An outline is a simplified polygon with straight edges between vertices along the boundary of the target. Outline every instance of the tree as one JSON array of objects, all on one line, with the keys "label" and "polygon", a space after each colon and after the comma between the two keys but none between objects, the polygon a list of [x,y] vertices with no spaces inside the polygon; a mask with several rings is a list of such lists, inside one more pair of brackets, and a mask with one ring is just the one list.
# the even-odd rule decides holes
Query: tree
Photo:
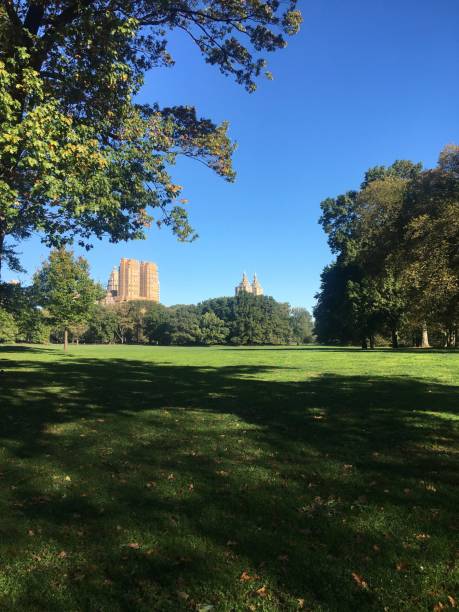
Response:
[{"label": "tree", "polygon": [[18,328],[14,318],[11,314],[2,308],[0,308],[0,343],[14,342],[18,333]]},{"label": "tree", "polygon": [[459,283],[459,181],[459,147],[449,146],[441,152],[437,168],[424,172],[412,182],[402,210],[402,218],[404,225],[404,241],[403,245],[404,265],[403,277],[410,300],[413,316],[417,318],[423,329],[423,346],[429,347],[427,331],[428,324],[441,320],[451,345],[458,325]]},{"label": "tree", "polygon": [[92,237],[108,237],[113,241],[144,237],[145,228],[153,222],[170,226],[180,239],[189,240],[195,236],[180,198],[181,188],[171,177],[169,169],[179,155],[199,160],[227,180],[234,180],[231,158],[234,148],[227,135],[227,124],[215,125],[211,120],[199,118],[194,108],[189,106],[162,108],[157,105],[136,104],[134,100],[143,83],[144,75],[149,69],[174,65],[167,48],[167,34],[173,31],[187,34],[197,46],[206,62],[215,66],[251,91],[255,89],[255,80],[265,69],[264,53],[285,47],[285,36],[296,34],[301,22],[301,15],[295,8],[296,0],[290,0],[284,5],[277,1],[249,0],[245,2],[184,0],[177,2],[158,0],[54,0],[47,2],[36,0],[0,0],[0,260],[15,268],[20,267],[13,243],[39,231],[46,245],[60,247],[76,238],[79,244],[89,249]]},{"label": "tree", "polygon": [[314,332],[319,343],[328,344],[346,344],[361,341],[358,331],[355,326],[353,309],[348,296],[348,286],[350,281],[356,281],[359,277],[355,266],[343,263],[341,257],[340,259],[325,267],[321,275],[321,283],[319,292],[315,296],[317,301],[313,311],[314,315]]},{"label": "tree", "polygon": [[298,307],[290,308],[290,323],[292,340],[299,344],[306,344],[312,342],[313,338],[313,323],[312,318],[307,309]]},{"label": "tree", "polygon": [[223,321],[212,312],[205,312],[200,318],[200,342],[205,345],[220,344],[225,343],[230,329],[226,326],[224,321]]},{"label": "tree", "polygon": [[116,343],[118,327],[117,315],[114,308],[99,304],[92,309],[88,322],[88,328],[84,335],[84,341],[91,343],[96,343],[109,344]]},{"label": "tree", "polygon": [[[324,200],[321,205],[322,211],[320,222],[328,236],[329,247],[337,256],[337,263],[324,272],[318,305],[315,310],[316,328],[320,337],[355,341],[357,336],[363,347],[373,347],[376,333],[390,332],[393,347],[397,349],[399,329],[408,308],[406,290],[402,279],[404,266],[401,245],[404,239],[402,215],[405,200],[411,184],[421,176],[422,165],[399,159],[390,166],[377,166],[366,171],[360,190]],[[330,285],[337,282],[336,289]]]},{"label": "tree", "polygon": [[34,290],[41,307],[45,308],[50,320],[64,333],[64,350],[67,350],[68,342],[68,333],[70,326],[78,324],[88,320],[90,313],[96,302],[103,294],[101,288],[90,278],[88,262],[83,257],[75,258],[72,252],[62,248],[51,252],[47,260],[34,276],[33,281]]}]

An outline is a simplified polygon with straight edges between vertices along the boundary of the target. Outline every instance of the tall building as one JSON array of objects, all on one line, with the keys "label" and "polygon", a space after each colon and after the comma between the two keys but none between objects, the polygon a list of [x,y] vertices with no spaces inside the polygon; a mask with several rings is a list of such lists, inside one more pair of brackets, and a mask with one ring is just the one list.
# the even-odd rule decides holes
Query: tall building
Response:
[{"label": "tall building", "polygon": [[122,258],[120,262],[119,268],[114,267],[109,278],[106,297],[102,302],[109,303],[139,300],[147,300],[158,302],[160,297],[158,271],[157,265],[151,262],[140,262],[134,259]]},{"label": "tall building", "polygon": [[117,295],[119,288],[119,272],[118,267],[114,266],[110,275],[107,288],[108,292],[112,293],[113,295]]},{"label": "tall building", "polygon": [[140,262],[134,259],[122,258],[120,262],[119,271],[119,280],[118,301],[129,301],[141,298],[140,297]]},{"label": "tall building", "polygon": [[244,272],[241,282],[236,286],[235,291],[235,295],[238,295],[243,292],[248,293],[255,295],[263,295],[263,289],[255,273],[251,284],[248,279],[246,274]]},{"label": "tall building", "polygon": [[152,300],[159,303],[159,282],[157,265],[151,262],[140,262],[140,296],[144,299]]}]

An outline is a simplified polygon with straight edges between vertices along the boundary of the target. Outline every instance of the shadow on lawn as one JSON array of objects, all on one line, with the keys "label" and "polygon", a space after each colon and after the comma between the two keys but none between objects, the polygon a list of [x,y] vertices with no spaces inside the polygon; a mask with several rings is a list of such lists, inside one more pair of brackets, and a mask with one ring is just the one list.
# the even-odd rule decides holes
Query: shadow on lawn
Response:
[{"label": "shadow on lawn", "polygon": [[[196,601],[205,600],[222,610],[222,593],[230,602],[246,587],[248,601],[265,601],[252,593],[265,584],[276,594],[270,609],[288,609],[300,597],[309,609],[381,609],[382,604],[405,610],[420,602],[425,578],[420,570],[396,571],[397,562],[413,568],[433,562],[440,568],[452,562],[453,552],[449,534],[458,502],[453,448],[458,448],[451,421],[441,417],[443,413],[457,413],[457,388],[413,379],[325,374],[299,383],[262,379],[278,368],[250,366],[201,367],[155,364],[132,360],[71,359],[46,364],[27,359],[26,350],[20,363],[0,360],[1,441],[9,453],[11,468],[2,476],[9,489],[5,504],[12,520],[0,532],[1,541],[5,547],[32,551],[28,528],[41,529],[57,551],[70,551],[65,560],[65,598],[54,609],[67,605],[82,609],[196,609]],[[37,562],[25,577],[17,608],[26,610],[31,601],[52,610],[42,585],[56,580]],[[373,588],[361,589],[352,582],[351,571],[364,575]],[[177,600],[176,591],[191,593],[190,600]],[[239,577],[245,568],[252,579],[241,584]],[[432,543],[416,539],[416,534],[427,534]],[[54,473],[60,474],[54,487],[48,487]],[[138,549],[126,546],[133,541],[141,543]]]}]

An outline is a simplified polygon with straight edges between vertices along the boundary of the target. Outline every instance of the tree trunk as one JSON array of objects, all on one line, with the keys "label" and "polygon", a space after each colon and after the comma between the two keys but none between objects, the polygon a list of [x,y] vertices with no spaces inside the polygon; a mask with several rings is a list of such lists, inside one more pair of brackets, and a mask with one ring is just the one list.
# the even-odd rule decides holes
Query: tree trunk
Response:
[{"label": "tree trunk", "polygon": [[368,349],[367,337],[363,337],[361,343],[361,348],[364,350]]},{"label": "tree trunk", "polygon": [[422,326],[422,337],[421,348],[430,348],[428,333],[427,324],[424,322]]},{"label": "tree trunk", "polygon": [[2,271],[3,255],[4,248],[5,234],[2,232],[0,232],[0,283],[2,277],[1,275]]},{"label": "tree trunk", "polygon": [[371,334],[370,337],[370,349],[372,349],[372,351],[375,347],[375,338],[373,334]]},{"label": "tree trunk", "polygon": [[69,329],[65,328],[64,333],[64,351],[67,351],[68,347],[68,330]]},{"label": "tree trunk", "polygon": [[397,329],[393,328],[392,328],[391,332],[392,344],[392,348],[394,349],[398,349],[398,333]]}]

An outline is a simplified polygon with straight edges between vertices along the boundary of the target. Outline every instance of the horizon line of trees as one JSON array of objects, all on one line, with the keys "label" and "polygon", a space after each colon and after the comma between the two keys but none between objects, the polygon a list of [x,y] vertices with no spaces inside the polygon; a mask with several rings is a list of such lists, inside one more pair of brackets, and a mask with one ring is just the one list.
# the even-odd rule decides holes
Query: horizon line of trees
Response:
[{"label": "horizon line of trees", "polygon": [[327,198],[321,203],[322,215],[319,221],[328,237],[328,244],[337,258],[323,270],[314,313],[317,342],[328,344],[361,344],[362,348],[373,348],[378,342],[389,343],[396,349],[401,344],[428,348],[431,344],[442,347],[459,347],[459,146],[449,144],[441,151],[436,168],[424,170],[422,164],[400,159],[389,166],[375,166],[366,172],[359,190],[349,191],[334,198]]},{"label": "horizon line of trees", "polygon": [[312,317],[305,308],[292,308],[289,304],[278,302],[271,297],[242,293],[235,297],[221,297],[207,300],[195,305],[177,305],[169,307],[148,301],[136,301],[107,304],[99,303],[105,291],[90,278],[88,262],[82,257],[75,258],[72,252],[62,248],[51,252],[49,258],[35,274],[31,287],[3,284],[0,293],[0,342],[27,342],[32,343],[63,342],[66,350],[69,341],[100,344],[128,343],[174,345],[198,345],[227,344],[236,345],[285,344],[305,344],[313,341]]}]

